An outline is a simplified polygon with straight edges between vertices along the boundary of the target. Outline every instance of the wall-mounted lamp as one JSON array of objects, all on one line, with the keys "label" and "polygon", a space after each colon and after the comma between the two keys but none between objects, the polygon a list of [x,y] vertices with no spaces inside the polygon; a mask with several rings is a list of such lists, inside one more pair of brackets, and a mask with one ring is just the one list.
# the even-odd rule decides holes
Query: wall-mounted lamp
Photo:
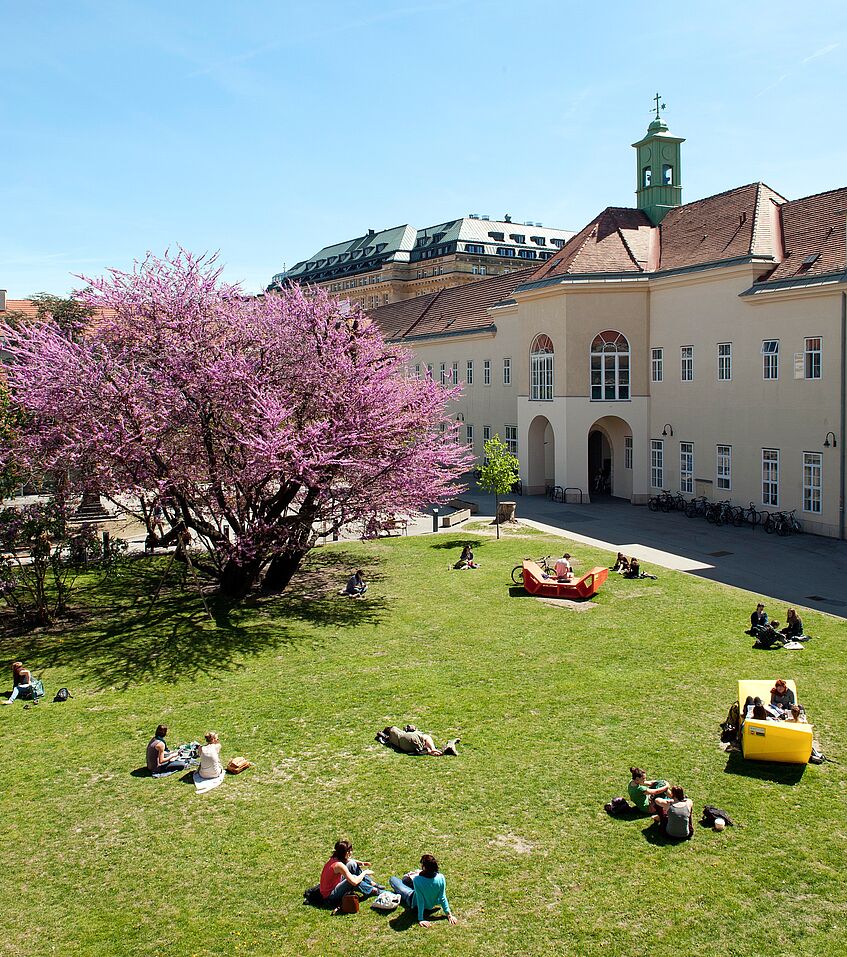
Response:
[{"label": "wall-mounted lamp", "polygon": [[667,435],[673,436],[673,429],[671,423],[666,423],[663,427],[662,436],[669,436]]},{"label": "wall-mounted lamp", "polygon": [[[835,435],[832,431],[827,433],[823,446],[824,448],[837,447],[837,443]],[[833,441],[829,441],[831,435]]]},{"label": "wall-mounted lamp", "polygon": [[466,421],[464,416],[463,413],[459,412],[456,416],[456,421],[457,423]]}]

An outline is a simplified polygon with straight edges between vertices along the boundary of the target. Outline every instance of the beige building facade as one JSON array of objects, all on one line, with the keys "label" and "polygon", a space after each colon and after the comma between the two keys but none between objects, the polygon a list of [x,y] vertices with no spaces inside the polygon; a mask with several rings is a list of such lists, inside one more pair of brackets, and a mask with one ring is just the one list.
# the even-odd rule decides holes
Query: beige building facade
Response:
[{"label": "beige building facade", "polygon": [[[759,182],[686,205],[656,205],[649,194],[639,196],[639,209],[608,208],[571,240],[555,258],[533,270],[373,311],[385,334],[412,349],[412,372],[462,384],[462,393],[452,409],[460,435],[481,459],[485,439],[497,432],[517,454],[525,493],[541,494],[555,486],[570,490],[568,500],[589,499],[600,490],[639,505],[663,489],[768,511],[795,510],[806,531],[844,538],[845,378],[847,371],[847,188],[790,201]],[[679,156],[654,148],[664,165],[651,179],[677,177]],[[660,147],[667,129],[661,121],[650,125]],[[650,130],[640,146],[639,159],[651,140]]]}]

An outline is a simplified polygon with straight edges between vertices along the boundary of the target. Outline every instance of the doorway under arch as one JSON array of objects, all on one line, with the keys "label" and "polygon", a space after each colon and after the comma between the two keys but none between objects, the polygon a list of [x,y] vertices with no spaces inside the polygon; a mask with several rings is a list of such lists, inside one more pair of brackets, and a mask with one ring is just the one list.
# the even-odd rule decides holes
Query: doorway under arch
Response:
[{"label": "doorway under arch", "polygon": [[[631,499],[633,487],[632,478],[632,429],[626,421],[617,416],[604,416],[596,421],[588,431],[588,488],[592,501],[608,497]],[[627,439],[629,439],[629,453],[627,453]]]},{"label": "doorway under arch", "polygon": [[544,494],[547,487],[555,486],[555,438],[553,428],[546,416],[538,415],[531,422],[528,433],[527,486],[527,494]]}]

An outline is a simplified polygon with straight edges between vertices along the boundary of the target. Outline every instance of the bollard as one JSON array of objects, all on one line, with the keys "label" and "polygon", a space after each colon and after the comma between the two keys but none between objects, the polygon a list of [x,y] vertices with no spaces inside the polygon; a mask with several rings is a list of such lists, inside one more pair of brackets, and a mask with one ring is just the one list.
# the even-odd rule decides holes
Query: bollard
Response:
[{"label": "bollard", "polygon": [[433,529],[432,529],[434,533],[438,531],[439,512],[439,508],[433,508]]}]

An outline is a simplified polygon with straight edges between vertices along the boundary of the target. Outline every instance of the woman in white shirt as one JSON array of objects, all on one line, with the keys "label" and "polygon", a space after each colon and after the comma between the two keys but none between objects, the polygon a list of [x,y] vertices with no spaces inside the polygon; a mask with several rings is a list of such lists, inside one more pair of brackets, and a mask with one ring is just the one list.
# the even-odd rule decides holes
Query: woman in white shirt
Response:
[{"label": "woman in white shirt", "polygon": [[212,730],[205,734],[206,743],[199,748],[200,765],[197,773],[200,778],[207,780],[221,778],[223,774],[223,768],[220,758],[221,745],[218,734]]}]

